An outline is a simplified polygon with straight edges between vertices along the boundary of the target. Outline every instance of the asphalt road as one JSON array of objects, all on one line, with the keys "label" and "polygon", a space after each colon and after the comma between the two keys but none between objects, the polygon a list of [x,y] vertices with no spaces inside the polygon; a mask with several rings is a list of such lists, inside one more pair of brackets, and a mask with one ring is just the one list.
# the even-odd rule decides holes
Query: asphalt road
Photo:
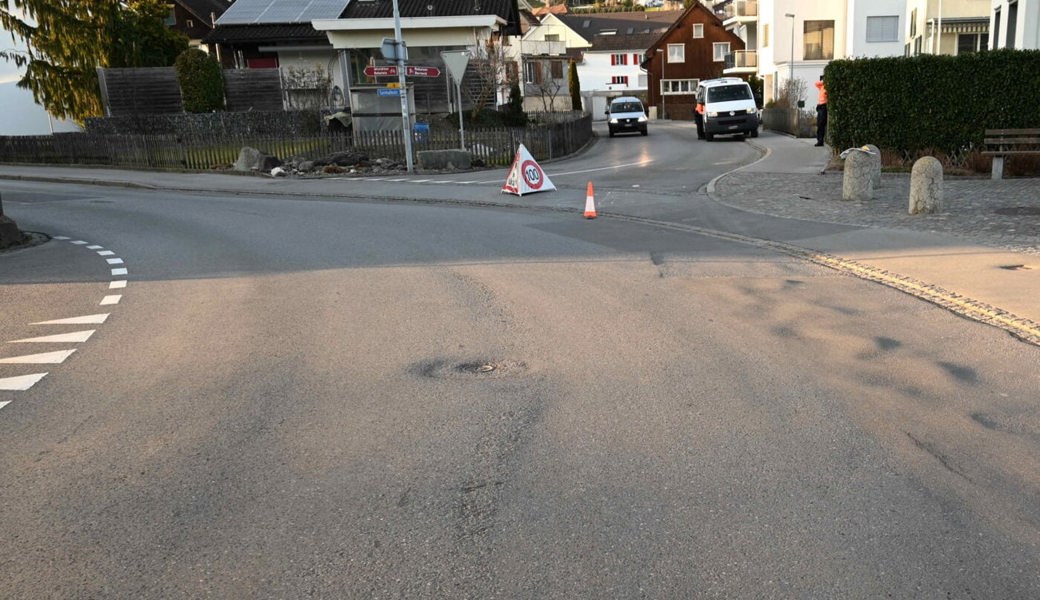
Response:
[{"label": "asphalt road", "polygon": [[[745,143],[694,143],[692,126],[652,127],[649,137],[600,138],[588,152],[547,169],[561,190],[538,200],[537,210],[381,201],[374,196],[475,200],[498,191],[492,184],[345,182],[354,197],[372,189],[372,201],[132,190],[87,186],[0,182],[6,210],[23,228],[68,238],[0,255],[0,379],[48,372],[25,391],[0,391],[0,541],[0,598],[110,598],[1033,598],[1040,597],[1040,444],[1035,347],[896,292],[745,244],[648,224],[651,219],[783,240],[842,232],[840,226],[773,220],[712,205],[698,191],[713,176],[755,157]],[[638,217],[589,219],[545,209],[582,196],[591,172],[608,211]],[[4,358],[76,350],[60,364],[13,364]],[[93,330],[83,342],[15,341]],[[104,323],[38,324],[107,313]]]}]

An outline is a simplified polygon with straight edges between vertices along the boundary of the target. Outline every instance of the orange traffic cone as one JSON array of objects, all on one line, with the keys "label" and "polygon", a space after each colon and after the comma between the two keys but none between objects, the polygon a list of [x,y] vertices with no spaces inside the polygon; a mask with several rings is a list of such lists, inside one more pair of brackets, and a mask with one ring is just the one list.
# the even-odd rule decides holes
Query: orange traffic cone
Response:
[{"label": "orange traffic cone", "polygon": [[587,219],[594,219],[597,217],[594,200],[593,184],[590,180],[588,183],[585,209],[584,216]]}]

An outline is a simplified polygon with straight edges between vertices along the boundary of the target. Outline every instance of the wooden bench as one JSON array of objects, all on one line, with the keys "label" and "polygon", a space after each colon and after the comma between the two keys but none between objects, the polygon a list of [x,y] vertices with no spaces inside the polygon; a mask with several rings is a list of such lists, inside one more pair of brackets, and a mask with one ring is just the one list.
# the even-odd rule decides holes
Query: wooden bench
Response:
[{"label": "wooden bench", "polygon": [[984,133],[984,142],[987,147],[983,154],[993,156],[992,171],[991,178],[995,180],[1002,179],[1004,162],[1004,157],[1008,155],[1025,154],[1040,155],[1040,129],[986,129]]}]

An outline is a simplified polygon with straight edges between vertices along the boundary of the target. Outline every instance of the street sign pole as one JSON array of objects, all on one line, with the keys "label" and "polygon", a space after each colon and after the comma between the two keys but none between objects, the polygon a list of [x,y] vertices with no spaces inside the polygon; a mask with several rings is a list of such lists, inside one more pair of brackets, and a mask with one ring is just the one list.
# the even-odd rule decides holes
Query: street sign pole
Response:
[{"label": "street sign pole", "polygon": [[402,131],[405,149],[407,173],[414,173],[412,150],[412,138],[407,90],[405,74],[405,66],[401,26],[401,20],[398,0],[392,0],[393,10],[395,42],[398,50],[396,62],[398,69],[398,79],[401,92],[400,92],[402,116]]},{"label": "street sign pole", "polygon": [[460,149],[465,151],[464,133],[462,109],[461,84],[469,59],[469,53],[465,51],[457,52],[452,52],[442,51],[441,54],[442,59],[450,76],[454,79],[456,86],[456,101],[458,102],[459,114]]}]

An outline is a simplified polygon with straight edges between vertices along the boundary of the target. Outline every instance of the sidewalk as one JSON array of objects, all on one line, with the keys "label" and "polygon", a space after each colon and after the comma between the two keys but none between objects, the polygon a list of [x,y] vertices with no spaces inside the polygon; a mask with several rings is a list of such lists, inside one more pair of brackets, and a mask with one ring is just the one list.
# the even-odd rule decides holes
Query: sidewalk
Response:
[{"label": "sidewalk", "polygon": [[[763,159],[717,178],[708,187],[708,195],[715,201],[734,208],[784,218],[862,226],[861,230],[836,235],[801,238],[788,244],[823,255],[817,262],[906,291],[969,317],[994,324],[1040,345],[1040,181],[1033,179],[952,178],[944,181],[943,213],[931,215],[908,215],[909,174],[884,174],[874,200],[867,202],[841,201],[842,173],[821,173],[830,158],[829,148],[815,148],[812,141],[763,131],[761,137],[748,141],[765,152]],[[0,179],[100,184],[185,191],[345,197],[344,182],[329,179],[295,182],[279,179],[212,173],[191,174],[66,167],[32,167],[0,165]],[[451,192],[449,187],[433,187],[430,191]],[[467,203],[463,197],[452,195],[458,202]]]},{"label": "sidewalk", "polygon": [[762,160],[718,178],[707,190],[714,200],[735,208],[780,217],[864,226],[868,229],[843,234],[798,240],[800,247],[843,258],[950,292],[946,297],[964,297],[1027,321],[1027,330],[1040,324],[1040,181],[1033,179],[948,178],[944,182],[943,212],[932,215],[909,215],[909,174],[885,174],[872,202],[842,202],[842,173],[821,173],[831,155],[829,149],[813,147],[814,141],[765,132],[752,142],[767,153]]}]

